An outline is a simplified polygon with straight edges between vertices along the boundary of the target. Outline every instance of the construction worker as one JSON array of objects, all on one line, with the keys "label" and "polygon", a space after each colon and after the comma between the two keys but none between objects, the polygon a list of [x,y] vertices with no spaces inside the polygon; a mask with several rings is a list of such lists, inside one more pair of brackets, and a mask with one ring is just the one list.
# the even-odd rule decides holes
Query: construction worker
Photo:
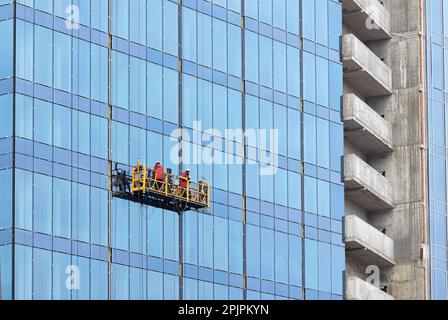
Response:
[{"label": "construction worker", "polygon": [[187,167],[186,171],[181,174],[179,178],[179,187],[184,188],[188,188],[190,183],[190,174],[191,170],[188,168]]},{"label": "construction worker", "polygon": [[163,187],[163,184],[160,182],[163,182],[165,178],[164,168],[163,167],[159,161],[157,162],[156,163],[154,169],[154,178],[156,181],[156,186],[157,190],[164,191],[160,189],[164,188]]},{"label": "construction worker", "polygon": [[160,162],[157,162],[154,168],[155,175],[155,179],[159,181],[163,181],[165,177],[164,169]]},{"label": "construction worker", "polygon": [[127,177],[126,170],[121,170],[123,169],[118,168],[118,163],[115,163],[115,169],[114,171],[115,175],[114,180],[113,182],[115,187],[118,187],[119,192],[126,192],[130,193],[130,183],[128,178]]},{"label": "construction worker", "polygon": [[179,181],[180,193],[181,197],[185,197],[188,199],[190,198],[188,189],[190,185],[190,171],[191,171],[188,167],[179,177]]},{"label": "construction worker", "polygon": [[200,181],[196,184],[198,185],[198,189],[199,199],[198,197],[199,202],[203,202],[205,199],[205,181]]}]

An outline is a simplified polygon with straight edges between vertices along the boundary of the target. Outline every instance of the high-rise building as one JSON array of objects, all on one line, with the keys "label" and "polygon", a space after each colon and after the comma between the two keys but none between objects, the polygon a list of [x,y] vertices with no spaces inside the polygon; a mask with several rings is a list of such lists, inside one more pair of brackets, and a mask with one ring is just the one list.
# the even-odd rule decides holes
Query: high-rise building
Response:
[{"label": "high-rise building", "polygon": [[[343,129],[340,98],[343,92],[341,53],[342,7],[337,0],[41,0],[0,0],[0,299],[342,299],[345,250],[342,238],[344,207],[344,187],[342,179]],[[151,167],[158,161],[175,173],[190,167],[193,181],[206,179],[212,187],[211,209],[178,213],[114,197],[111,191],[111,174],[116,165],[128,171],[138,161]],[[343,42],[362,50],[361,59],[372,58],[368,65],[380,69],[385,65],[354,36]],[[391,93],[390,70],[386,68],[386,82],[376,86],[379,93]],[[391,188],[378,173],[379,192],[388,196]],[[239,129],[246,136],[228,135],[225,129]],[[380,141],[372,150],[392,149]],[[359,108],[366,108],[356,96],[350,96]],[[357,156],[347,160],[366,166]],[[384,261],[389,265],[396,260],[386,255]],[[380,201],[387,209],[393,205],[387,201]]]},{"label": "high-rise building", "polygon": [[446,114],[445,109],[447,81],[446,72],[448,55],[445,46],[448,24],[448,2],[440,0],[391,0],[387,1],[367,0],[343,0],[344,39],[344,98],[346,210],[345,227],[345,241],[347,248],[346,299],[447,299],[447,225]]}]

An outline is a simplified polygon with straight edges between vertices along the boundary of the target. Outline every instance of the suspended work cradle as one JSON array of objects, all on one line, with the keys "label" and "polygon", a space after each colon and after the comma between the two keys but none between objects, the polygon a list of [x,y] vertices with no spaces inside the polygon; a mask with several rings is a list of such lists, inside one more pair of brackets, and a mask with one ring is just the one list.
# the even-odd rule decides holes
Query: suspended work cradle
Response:
[{"label": "suspended work cradle", "polygon": [[170,168],[162,175],[153,168],[149,169],[143,164],[137,163],[132,169],[130,176],[126,170],[120,169],[117,164],[112,172],[112,196],[146,205],[180,213],[184,211],[207,209],[210,207],[210,184],[204,181],[193,182],[183,176],[177,176],[172,174]]}]

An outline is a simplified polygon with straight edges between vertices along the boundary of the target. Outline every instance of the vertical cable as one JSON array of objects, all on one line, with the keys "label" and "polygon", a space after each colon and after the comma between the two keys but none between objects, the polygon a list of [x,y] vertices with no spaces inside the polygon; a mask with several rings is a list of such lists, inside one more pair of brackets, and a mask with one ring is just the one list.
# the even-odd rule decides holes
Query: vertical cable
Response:
[{"label": "vertical cable", "polygon": [[[132,135],[130,118],[131,108],[131,56],[129,50],[126,54],[127,64],[126,72],[128,80],[127,87],[128,92],[127,101],[127,116],[129,123],[127,127],[128,135],[127,147],[128,163],[133,163],[130,161],[135,161],[135,159],[130,160],[131,151],[131,133]],[[127,232],[128,250],[130,253],[131,249],[130,233],[131,225],[131,205],[130,201],[127,201],[127,208],[128,228]],[[127,41],[131,43],[131,35],[130,37],[131,29],[130,23],[131,15],[131,0],[126,1],[127,11],[127,19],[128,23],[127,28],[128,28],[127,37]],[[127,285],[128,287],[129,293],[128,300],[130,296],[131,276],[131,268],[129,265],[128,270]],[[137,142],[139,146],[139,136]],[[135,149],[135,144],[132,145]]]},{"label": "vertical cable", "polygon": [[[299,15],[300,49],[300,61],[301,65],[300,72],[300,119],[301,127],[300,125],[301,135],[301,177],[301,221],[302,229],[301,227],[302,255],[302,264],[301,268],[302,272],[302,300],[306,300],[306,294],[305,285],[306,281],[305,266],[306,261],[305,254],[305,190],[305,159],[304,154],[305,150],[304,139],[304,111],[303,88],[303,68],[304,70],[303,61],[303,12],[301,7],[299,7]],[[288,68],[287,71],[288,74]]]},{"label": "vertical cable", "polygon": [[[182,14],[182,0],[178,0],[178,78],[178,110],[179,132],[179,161],[179,173],[182,169],[183,159],[182,147],[183,113],[183,89],[182,66],[182,49],[183,45]],[[183,212],[179,210],[178,214],[179,220],[179,238],[178,240],[179,246],[179,300],[183,300]]]},{"label": "vertical cable", "polygon": [[[243,158],[242,173],[243,206],[242,220],[243,226],[243,300],[247,300],[247,232],[247,200],[246,196],[247,194],[246,177],[247,173],[246,148],[246,142],[243,138],[242,145],[242,154]],[[246,105],[245,82],[246,78],[245,65],[246,50],[245,45],[245,1],[243,0],[241,2],[241,34],[242,62],[242,131],[246,133]]]},{"label": "vertical cable", "polygon": [[112,91],[112,0],[109,0],[108,3],[108,168],[109,173],[108,194],[108,299],[111,300],[112,298],[112,226],[112,158]]}]

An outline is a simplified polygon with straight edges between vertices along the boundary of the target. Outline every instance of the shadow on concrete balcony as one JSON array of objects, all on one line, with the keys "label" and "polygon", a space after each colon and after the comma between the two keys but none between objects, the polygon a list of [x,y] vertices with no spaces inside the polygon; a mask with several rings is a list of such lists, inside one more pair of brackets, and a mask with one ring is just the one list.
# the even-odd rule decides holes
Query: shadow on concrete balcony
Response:
[{"label": "shadow on concrete balcony", "polygon": [[344,113],[343,117],[344,121],[345,135],[347,139],[362,151],[367,154],[375,154],[392,152],[392,125],[371,108],[363,101],[354,94],[348,94],[343,97]]},{"label": "shadow on concrete balcony", "polygon": [[346,280],[346,285],[345,283],[346,288],[345,295],[347,300],[394,300],[393,296],[385,292],[371,284],[355,276],[349,276]]},{"label": "shadow on concrete balcony", "polygon": [[343,36],[343,55],[344,79],[356,90],[361,94],[367,97],[384,96],[391,94],[392,84],[392,73],[390,68],[368,48],[368,47],[352,34],[348,34]]},{"label": "shadow on concrete balcony", "polygon": [[371,225],[355,215],[349,215],[344,218],[345,221],[344,240],[346,247],[346,256],[352,258],[357,261],[366,265],[375,265],[379,267],[395,266],[394,257],[394,241],[383,233]]},{"label": "shadow on concrete balcony", "polygon": [[384,5],[383,5],[377,0],[342,0],[343,10],[343,18],[344,24],[348,26],[352,30],[356,30],[357,35],[363,42],[391,39],[390,28],[390,14]]},{"label": "shadow on concrete balcony", "polygon": [[392,209],[394,207],[393,200],[393,191],[392,186],[386,178],[364,161],[354,154],[345,155],[344,164],[344,173],[345,191],[348,198],[362,207],[369,211],[375,211]]}]

